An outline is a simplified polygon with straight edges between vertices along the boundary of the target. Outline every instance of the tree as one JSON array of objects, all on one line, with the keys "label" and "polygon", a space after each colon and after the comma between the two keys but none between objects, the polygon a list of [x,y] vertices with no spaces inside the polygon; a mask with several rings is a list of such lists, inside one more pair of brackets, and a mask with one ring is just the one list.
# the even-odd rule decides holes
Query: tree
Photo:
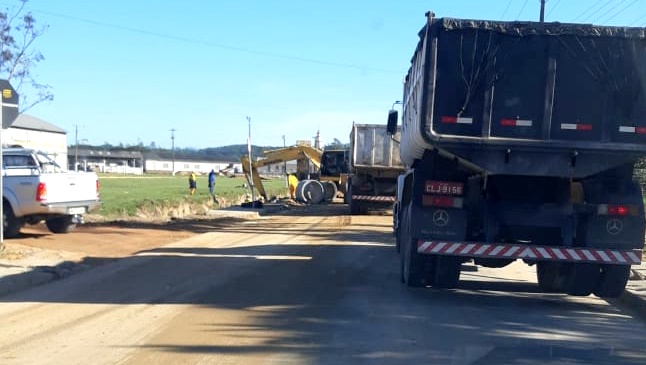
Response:
[{"label": "tree", "polygon": [[0,10],[0,77],[9,80],[20,96],[20,113],[24,112],[41,102],[53,100],[52,88],[48,85],[37,82],[32,72],[35,66],[40,62],[44,60],[44,56],[32,47],[37,38],[44,34],[47,26],[38,26],[31,12],[25,12],[25,6],[29,0],[19,0],[20,4],[16,9],[6,8],[4,12]]},{"label": "tree", "polygon": [[335,138],[334,138],[332,143],[325,145],[324,148],[326,150],[339,150],[349,148],[349,145],[347,144],[343,144],[339,139]]}]

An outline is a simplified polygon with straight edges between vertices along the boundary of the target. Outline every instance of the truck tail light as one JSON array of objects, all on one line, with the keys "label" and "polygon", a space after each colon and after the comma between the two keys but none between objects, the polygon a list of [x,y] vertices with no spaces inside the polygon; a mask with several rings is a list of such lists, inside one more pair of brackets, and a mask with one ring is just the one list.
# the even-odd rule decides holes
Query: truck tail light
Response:
[{"label": "truck tail light", "polygon": [[447,208],[456,208],[461,209],[463,206],[463,198],[459,198],[450,196],[426,195],[423,195],[422,200],[422,205],[427,206]]},{"label": "truck tail light", "polygon": [[96,181],[96,193],[97,199],[100,195],[100,183],[98,179]]},{"label": "truck tail light", "polygon": [[597,215],[618,216],[626,216],[630,215],[635,216],[639,214],[638,207],[633,205],[620,205],[600,204],[597,208]]},{"label": "truck tail light", "polygon": [[43,202],[47,200],[47,189],[45,183],[41,182],[40,182],[37,187],[36,192],[36,201],[41,202]]}]

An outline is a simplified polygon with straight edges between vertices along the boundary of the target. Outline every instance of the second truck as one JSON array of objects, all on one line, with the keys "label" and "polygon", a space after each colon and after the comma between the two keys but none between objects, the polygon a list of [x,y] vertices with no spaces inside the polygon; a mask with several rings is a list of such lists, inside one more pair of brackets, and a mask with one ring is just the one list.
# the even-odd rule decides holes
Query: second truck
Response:
[{"label": "second truck", "polygon": [[390,210],[395,200],[398,175],[404,172],[404,167],[400,159],[398,142],[399,134],[397,133],[391,138],[384,125],[372,124],[353,124],[350,136],[349,167],[349,174],[346,187],[345,201],[349,206],[351,214],[364,214],[372,210],[386,209]]},{"label": "second truck", "polygon": [[[401,256],[401,280],[410,286],[456,287],[462,263],[469,261],[488,267],[502,267],[518,259],[536,267],[539,286],[545,290],[583,296],[616,297],[623,293],[632,265],[641,263],[645,229],[643,200],[640,184],[633,179],[634,163],[646,155],[646,29],[557,23],[513,22],[436,18],[429,12],[404,84],[400,153],[407,170],[399,179],[394,229]],[[388,126],[390,133],[396,133],[398,113],[391,111]]]}]

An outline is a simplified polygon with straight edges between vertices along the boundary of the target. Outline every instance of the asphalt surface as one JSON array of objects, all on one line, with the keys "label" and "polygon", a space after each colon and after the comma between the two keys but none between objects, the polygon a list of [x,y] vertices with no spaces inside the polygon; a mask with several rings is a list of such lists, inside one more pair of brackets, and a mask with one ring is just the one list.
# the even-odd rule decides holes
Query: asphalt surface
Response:
[{"label": "asphalt surface", "polygon": [[610,302],[592,297],[580,298],[539,292],[532,269],[519,263],[503,269],[465,269],[460,286],[457,290],[409,289],[399,283],[399,260],[392,244],[391,216],[346,216],[342,206],[331,206],[324,215],[299,213],[273,216],[244,222],[142,252],[48,284],[0,297],[0,364],[461,364],[646,364],[646,325],[629,311],[624,311]]}]

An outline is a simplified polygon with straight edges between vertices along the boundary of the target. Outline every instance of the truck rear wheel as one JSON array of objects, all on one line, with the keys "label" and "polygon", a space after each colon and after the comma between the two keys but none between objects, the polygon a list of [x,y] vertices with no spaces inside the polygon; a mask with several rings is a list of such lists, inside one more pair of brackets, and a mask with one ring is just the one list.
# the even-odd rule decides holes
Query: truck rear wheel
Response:
[{"label": "truck rear wheel", "polygon": [[426,283],[423,273],[423,257],[417,253],[415,242],[411,239],[407,238],[401,251],[401,281],[411,287],[423,287]]},{"label": "truck rear wheel", "polygon": [[577,263],[572,265],[565,277],[565,290],[567,294],[575,296],[588,296],[597,288],[600,278],[601,272],[598,264],[586,263]]},{"label": "truck rear wheel", "polygon": [[443,256],[439,255],[436,259],[436,263],[434,279],[434,287],[449,289],[454,288],[458,285],[461,269],[462,260],[458,257],[450,256]]},{"label": "truck rear wheel", "polygon": [[16,218],[12,209],[10,205],[5,202],[3,206],[3,229],[4,237],[9,238],[14,238],[19,236],[22,225],[21,220]]},{"label": "truck rear wheel", "polygon": [[51,232],[56,234],[67,233],[73,229],[77,225],[72,222],[72,216],[64,216],[62,217],[50,218],[45,221],[47,227]]},{"label": "truck rear wheel", "polygon": [[607,298],[618,297],[624,292],[630,273],[630,265],[603,265],[601,268],[601,277],[598,285],[594,292],[595,295],[602,298]]},{"label": "truck rear wheel", "polygon": [[563,277],[561,273],[561,264],[554,262],[538,262],[536,266],[537,279],[540,289],[545,292],[557,292],[562,291],[562,283]]},{"label": "truck rear wheel", "polygon": [[401,282],[406,284],[410,287],[422,287],[430,283],[428,272],[431,268],[432,264],[431,258],[424,255],[420,255],[417,251],[417,243],[410,235],[409,231],[410,217],[410,212],[409,207],[405,207],[402,213],[402,222],[400,232],[400,271]]}]

